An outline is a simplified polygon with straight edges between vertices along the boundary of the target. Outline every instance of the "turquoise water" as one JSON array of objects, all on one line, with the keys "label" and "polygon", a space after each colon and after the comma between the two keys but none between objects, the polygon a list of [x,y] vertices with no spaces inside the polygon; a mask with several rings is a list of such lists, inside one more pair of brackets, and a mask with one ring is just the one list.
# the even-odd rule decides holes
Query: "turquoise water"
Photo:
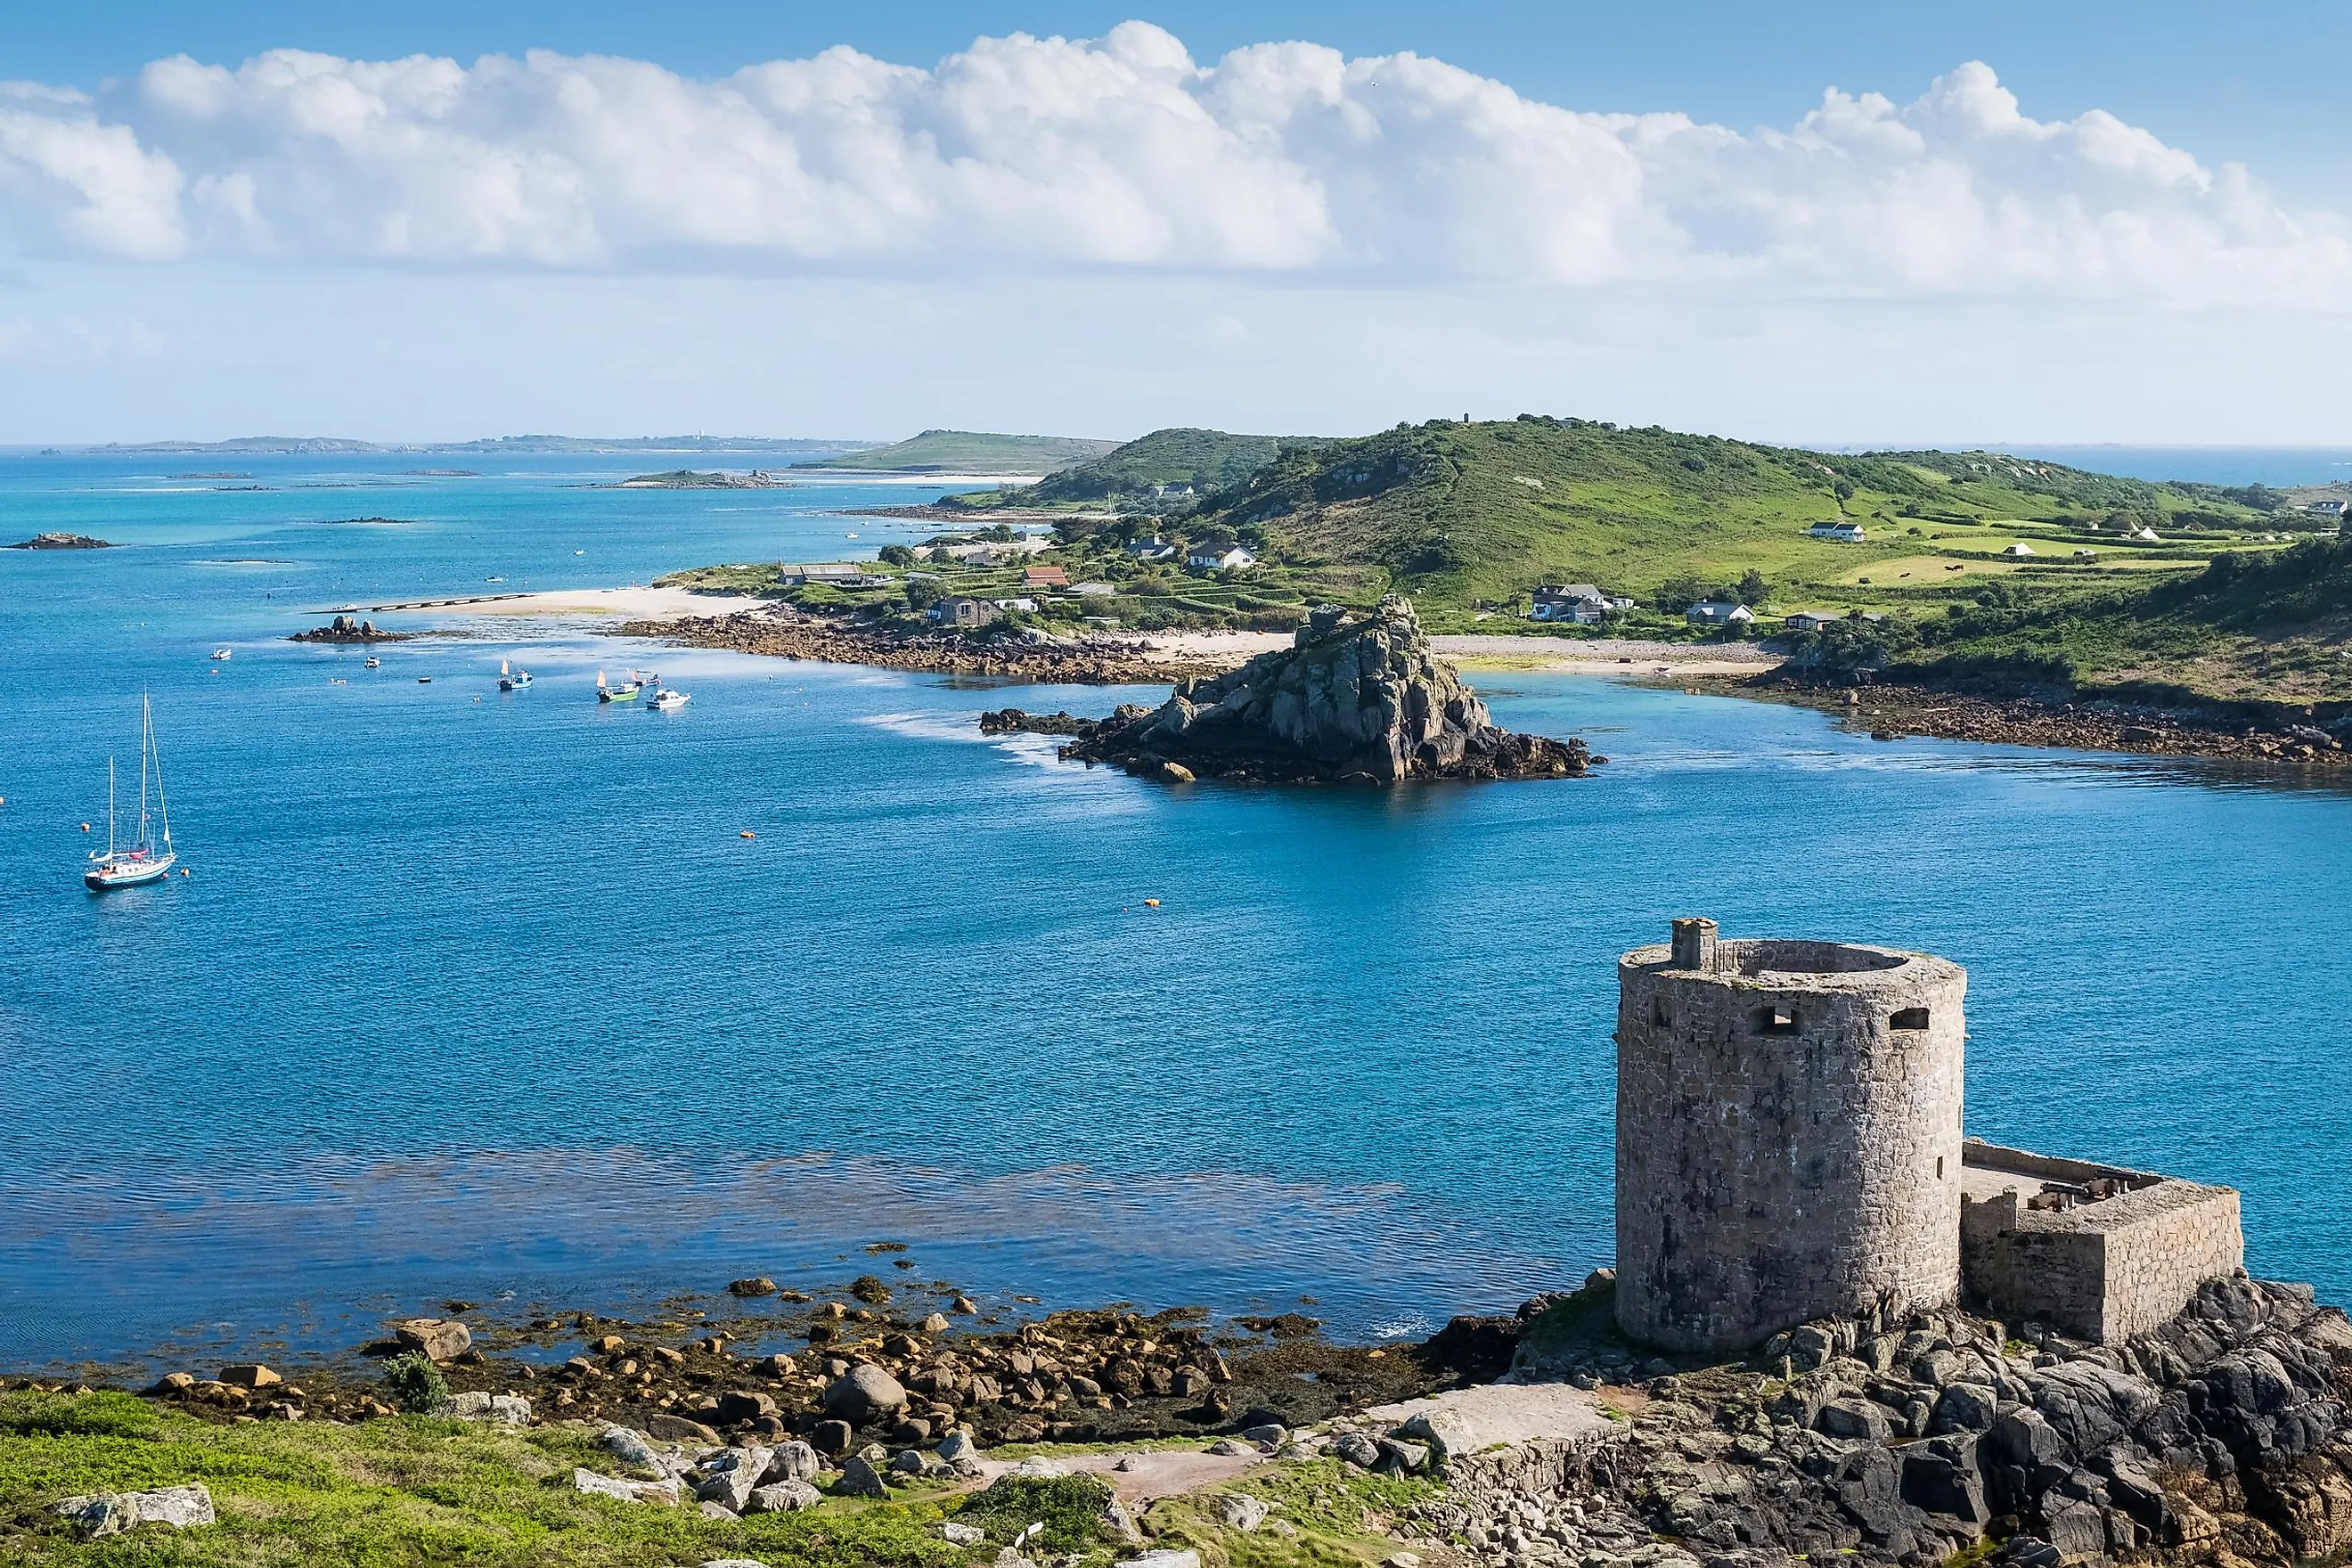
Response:
[{"label": "turquoise water", "polygon": [[[407,622],[470,631],[362,653],[280,641],[342,599],[611,584],[706,561],[832,557],[903,534],[831,510],[909,493],[844,484],[754,495],[577,489],[627,469],[557,460],[478,479],[427,479],[289,459],[244,459],[260,492],[160,478],[211,459],[0,459],[0,537],[67,527],[126,542],[109,552],[0,552],[0,666],[15,675],[0,791],[0,1365],[180,1346],[342,1343],[445,1296],[626,1308],[747,1273],[837,1279],[866,1241],[905,1239],[922,1272],[988,1295],[1307,1308],[1349,1331],[1404,1332],[1574,1279],[1609,1256],[1613,958],[1684,912],[1712,912],[1733,932],[1825,935],[1933,949],[1971,968],[1970,1124],[1988,1137],[2157,1167],[2243,1187],[2254,1267],[2352,1290],[2345,906],[2352,883],[2352,801],[2292,782],[2123,758],[1843,736],[1811,712],[1559,677],[1480,678],[1505,723],[1590,739],[1618,761],[1591,781],[1374,792],[1162,788],[1055,763],[1041,740],[982,741],[971,716],[1005,702],[1097,711],[1145,691],[1027,688],[644,647],[423,615]],[[110,752],[135,753],[140,692],[152,692],[187,879],[97,899],[76,880]],[[593,674],[637,663],[695,693],[675,715],[597,707]],[[521,657],[538,684],[504,698],[491,685],[500,657]]]}]

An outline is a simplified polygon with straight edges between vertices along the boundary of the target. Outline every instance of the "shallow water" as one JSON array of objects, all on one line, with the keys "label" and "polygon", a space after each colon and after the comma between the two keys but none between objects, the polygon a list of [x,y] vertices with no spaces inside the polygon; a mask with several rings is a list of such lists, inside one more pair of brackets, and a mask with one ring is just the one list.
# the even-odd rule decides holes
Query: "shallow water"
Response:
[{"label": "shallow water", "polygon": [[[629,468],[554,459],[471,480],[373,474],[317,460],[240,459],[270,490],[221,491],[164,477],[206,460],[0,459],[0,536],[68,527],[133,545],[101,552],[0,552],[0,659],[19,676],[0,787],[0,1365],[197,1345],[349,1343],[387,1313],[457,1296],[625,1308],[748,1273],[835,1279],[877,1238],[978,1294],[1308,1309],[1349,1332],[1408,1332],[1577,1278],[1610,1255],[1612,959],[1688,911],[1714,913],[1732,933],[1816,934],[1935,950],[1969,966],[1971,1131],[2242,1186],[2255,1268],[2352,1289],[2343,912],[2352,883],[2352,800],[2277,779],[2150,760],[1846,736],[1813,712],[1548,676],[1481,678],[1503,722],[1590,739],[1617,760],[1590,781],[1375,793],[1161,787],[1059,763],[1038,738],[982,739],[971,716],[1005,701],[1097,712],[1142,690],[1003,689],[937,678],[611,644],[589,633],[400,617],[468,632],[362,652],[279,641],[341,600],[609,584],[707,560],[831,559],[922,530],[828,510],[921,493],[841,484],[759,495],[579,489]],[[134,756],[140,690],[152,691],[187,879],[99,900],[76,880],[110,751]],[[695,693],[675,715],[596,706],[593,676],[636,663]],[[494,691],[501,656],[536,672],[530,692]]]}]

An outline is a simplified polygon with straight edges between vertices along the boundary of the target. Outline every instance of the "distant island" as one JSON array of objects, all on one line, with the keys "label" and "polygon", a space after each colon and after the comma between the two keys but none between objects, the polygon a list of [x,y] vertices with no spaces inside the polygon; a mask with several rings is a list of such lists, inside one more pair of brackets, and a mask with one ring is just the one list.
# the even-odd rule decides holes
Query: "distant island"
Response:
[{"label": "distant island", "polygon": [[112,548],[111,542],[83,534],[66,532],[43,532],[25,541],[6,546],[10,549],[26,550],[82,550]]},{"label": "distant island", "polygon": [[794,463],[793,468],[871,472],[1041,476],[1105,457],[1118,447],[1121,443],[1106,439],[995,434],[933,429],[892,445],[853,451],[836,457]]},{"label": "distant island", "polygon": [[624,489],[731,489],[788,488],[788,482],[756,468],[746,474],[682,469],[640,475],[602,488]]},{"label": "distant island", "polygon": [[[342,437],[259,436],[213,441],[162,441],[130,444],[115,443],[72,448],[76,451],[109,454],[230,455],[241,456],[311,455],[337,456],[409,455],[529,456],[622,454],[635,452],[740,453],[785,457],[830,455],[876,446],[874,442],[845,439],[690,436],[588,438],[550,435],[524,435],[449,442],[382,443]],[[44,448],[44,455],[63,455],[58,448]]]}]

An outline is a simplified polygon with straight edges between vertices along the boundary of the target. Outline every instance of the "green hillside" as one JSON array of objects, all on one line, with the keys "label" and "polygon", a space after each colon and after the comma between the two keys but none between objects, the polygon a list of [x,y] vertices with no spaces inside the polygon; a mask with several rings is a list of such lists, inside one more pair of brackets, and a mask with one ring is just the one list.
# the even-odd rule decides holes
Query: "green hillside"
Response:
[{"label": "green hillside", "polygon": [[[1400,587],[1438,605],[1508,602],[1542,582],[1580,581],[1649,601],[1665,590],[1737,583],[1751,570],[1782,590],[1886,588],[1956,561],[1965,571],[2009,567],[2001,553],[2016,543],[2078,575],[2141,569],[2168,553],[2183,564],[2203,559],[2203,534],[2220,542],[2270,521],[2265,513],[2202,488],[2147,484],[1983,454],[1828,454],[1570,419],[1525,416],[1516,421],[1463,425],[1443,420],[1288,453],[1202,506],[1193,528],[1222,528],[1263,540],[1278,559],[1345,561],[1380,568]],[[1841,520],[1863,524],[1870,539],[1859,545],[1811,539],[1811,525]],[[2153,544],[2123,536],[2146,525],[2164,535]],[[2072,565],[2077,548],[2095,552],[2088,565]]]},{"label": "green hillside", "polygon": [[971,473],[1042,476],[1105,455],[1119,444],[1109,440],[1058,437],[1025,436],[928,429],[914,437],[887,446],[793,465],[797,468],[915,473]]},{"label": "green hillside", "polygon": [[1191,489],[1196,496],[1237,485],[1286,450],[1309,448],[1318,443],[1310,438],[1236,435],[1198,428],[1176,427],[1153,431],[1093,459],[1053,474],[1035,486],[1018,491],[984,491],[943,498],[944,503],[980,510],[1009,503],[1024,508],[1118,504],[1152,508],[1171,504],[1160,490]]}]

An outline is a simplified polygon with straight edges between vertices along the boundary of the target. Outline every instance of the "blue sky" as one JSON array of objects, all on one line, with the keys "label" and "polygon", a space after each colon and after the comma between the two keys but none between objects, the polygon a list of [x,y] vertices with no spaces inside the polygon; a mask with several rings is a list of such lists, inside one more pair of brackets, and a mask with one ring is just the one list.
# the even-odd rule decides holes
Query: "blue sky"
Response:
[{"label": "blue sky", "polygon": [[[264,426],[386,436],[469,435],[523,428],[892,432],[936,423],[1126,433],[1169,422],[1339,431],[1443,412],[1550,409],[1791,439],[2347,440],[2336,376],[2352,303],[2351,131],[2331,66],[2352,52],[2352,8],[2336,6],[1580,5],[786,5],[111,4],[1,11],[0,120],[0,441],[225,435]],[[1016,33],[1097,42],[1060,51],[1004,44]],[[868,58],[786,68],[843,44]],[[374,66],[422,53],[449,62],[428,71]]]}]

